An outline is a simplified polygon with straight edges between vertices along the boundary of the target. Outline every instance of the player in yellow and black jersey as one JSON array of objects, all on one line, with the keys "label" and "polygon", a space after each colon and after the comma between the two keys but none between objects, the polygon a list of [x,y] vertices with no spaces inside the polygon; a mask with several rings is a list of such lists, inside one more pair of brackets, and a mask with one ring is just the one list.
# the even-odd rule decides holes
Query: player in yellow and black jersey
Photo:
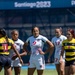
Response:
[{"label": "player in yellow and black jersey", "polygon": [[74,30],[72,29],[68,29],[67,34],[67,39],[62,42],[62,50],[60,60],[60,64],[62,61],[62,57],[65,50],[65,75],[74,75],[75,71],[75,39]]},{"label": "player in yellow and black jersey", "polygon": [[[65,52],[66,57],[65,60],[68,61],[75,61],[75,41],[74,37],[71,41],[67,40],[63,41],[63,46],[66,53]],[[68,65],[67,63],[66,65]]]},{"label": "player in yellow and black jersey", "polygon": [[9,52],[12,48],[13,49],[19,58],[21,63],[23,63],[23,62],[19,54],[15,48],[14,43],[12,40],[7,37],[6,32],[4,29],[0,29],[0,70],[1,72],[3,66],[4,68],[7,73],[7,75],[12,75],[11,70],[11,58],[9,56]]}]

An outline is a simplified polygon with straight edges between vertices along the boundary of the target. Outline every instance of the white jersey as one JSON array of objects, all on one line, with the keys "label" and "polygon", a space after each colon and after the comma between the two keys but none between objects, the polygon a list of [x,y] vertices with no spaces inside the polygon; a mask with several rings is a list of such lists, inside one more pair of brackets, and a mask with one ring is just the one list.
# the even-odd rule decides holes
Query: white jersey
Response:
[{"label": "white jersey", "polygon": [[[23,49],[24,42],[22,40],[18,39],[19,40],[14,41],[15,46],[17,51],[20,53],[20,50]],[[14,60],[12,60],[11,65],[12,67],[21,66],[20,62],[18,57]],[[10,50],[10,56],[12,59],[12,56],[16,53],[12,50]]]},{"label": "white jersey", "polygon": [[31,56],[29,62],[29,66],[27,67],[31,68],[35,68],[39,70],[45,69],[45,62],[44,55],[41,55],[38,50],[39,50],[39,47],[42,51],[43,50],[44,42],[45,44],[48,39],[45,37],[41,35],[40,35],[36,38],[33,36],[30,37],[25,41],[30,44],[31,50]]},{"label": "white jersey", "polygon": [[[18,39],[19,40],[14,41],[14,45],[15,45],[17,51],[20,53],[20,50],[23,49],[24,42],[22,40]],[[10,53],[11,58],[13,55],[14,54],[16,53],[12,50]]]},{"label": "white jersey", "polygon": [[40,47],[42,51],[43,49],[44,44],[48,39],[47,38],[41,35],[40,35],[36,38],[33,36],[29,37],[26,41],[28,43],[29,41],[31,49],[31,53],[34,54],[38,55],[39,53],[38,49],[39,50]]},{"label": "white jersey", "polygon": [[52,38],[52,43],[54,44],[55,50],[55,54],[54,59],[55,57],[55,62],[59,62],[60,54],[61,54],[62,42],[63,40],[68,39],[63,35],[59,36],[61,37],[56,37],[56,36]]}]

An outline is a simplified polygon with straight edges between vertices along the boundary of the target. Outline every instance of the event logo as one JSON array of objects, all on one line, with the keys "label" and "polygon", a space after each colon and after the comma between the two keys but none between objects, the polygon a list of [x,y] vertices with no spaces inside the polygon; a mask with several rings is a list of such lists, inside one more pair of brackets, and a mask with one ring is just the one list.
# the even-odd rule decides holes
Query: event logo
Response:
[{"label": "event logo", "polygon": [[71,5],[75,5],[75,0],[72,0],[71,3]]},{"label": "event logo", "polygon": [[51,2],[49,1],[37,1],[36,3],[36,7],[38,8],[41,7],[39,8],[47,7],[51,7]]},{"label": "event logo", "polygon": [[38,1],[36,2],[31,3],[33,2],[28,3],[30,2],[14,2],[14,6],[16,7],[20,7],[18,8],[23,7],[36,8],[40,8],[51,7],[51,1]]}]

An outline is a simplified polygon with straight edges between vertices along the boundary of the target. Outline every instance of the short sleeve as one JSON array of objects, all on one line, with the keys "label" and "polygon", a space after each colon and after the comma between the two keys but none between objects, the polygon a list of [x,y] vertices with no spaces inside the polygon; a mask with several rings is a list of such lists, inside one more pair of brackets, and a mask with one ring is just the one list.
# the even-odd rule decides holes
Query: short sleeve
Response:
[{"label": "short sleeve", "polygon": [[42,40],[45,42],[49,40],[45,37],[43,36],[42,36]]},{"label": "short sleeve", "polygon": [[14,44],[14,41],[10,39],[9,38],[9,42],[12,44]]},{"label": "short sleeve", "polygon": [[53,38],[52,38],[51,42],[54,43]]},{"label": "short sleeve", "polygon": [[68,39],[66,38],[68,37],[64,36],[64,40]]},{"label": "short sleeve", "polygon": [[23,49],[24,42],[22,40],[21,43],[21,49]]}]

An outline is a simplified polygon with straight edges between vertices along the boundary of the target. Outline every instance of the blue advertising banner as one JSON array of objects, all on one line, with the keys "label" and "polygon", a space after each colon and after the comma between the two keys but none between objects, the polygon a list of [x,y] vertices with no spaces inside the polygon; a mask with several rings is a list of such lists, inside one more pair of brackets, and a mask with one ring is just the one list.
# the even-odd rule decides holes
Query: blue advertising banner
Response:
[{"label": "blue advertising banner", "polygon": [[6,0],[1,0],[0,3],[0,10],[1,10],[5,9],[3,10],[7,9],[5,10],[10,9],[27,9],[32,8],[30,9],[35,8],[62,8],[71,7],[75,7],[75,0],[26,0],[28,1],[24,0],[8,0],[4,1]]}]

